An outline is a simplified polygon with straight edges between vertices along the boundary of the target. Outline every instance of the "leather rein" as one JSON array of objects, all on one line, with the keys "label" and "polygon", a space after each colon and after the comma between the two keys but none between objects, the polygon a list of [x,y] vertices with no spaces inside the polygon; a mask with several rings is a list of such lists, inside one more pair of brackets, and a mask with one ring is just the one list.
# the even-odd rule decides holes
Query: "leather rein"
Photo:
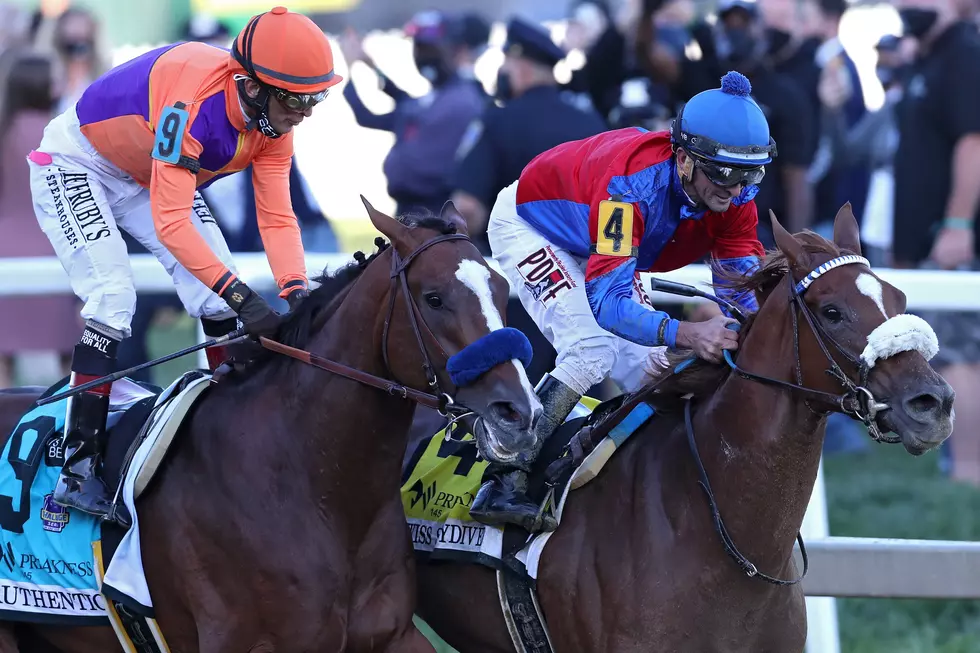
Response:
[{"label": "leather rein", "polygon": [[[870,436],[877,442],[895,443],[901,441],[897,436],[889,437],[882,434],[875,420],[878,413],[888,409],[888,405],[877,402],[867,386],[871,366],[849,352],[821,326],[803,299],[802,294],[816,278],[840,265],[856,263],[868,265],[866,260],[857,256],[843,256],[833,260],[811,272],[804,280],[798,283],[794,281],[791,272],[787,272],[790,291],[790,302],[795,354],[795,383],[753,373],[738,366],[729,351],[724,352],[725,361],[737,375],[743,378],[767,384],[780,386],[824,401],[832,410],[841,412],[861,421],[868,427]],[[685,428],[689,445],[699,476],[698,483],[704,491],[710,508],[715,529],[722,541],[725,551],[748,576],[781,586],[798,584],[806,577],[809,567],[808,555],[802,535],[798,531],[796,539],[800,546],[803,569],[798,578],[787,580],[767,575],[739,551],[725,526],[696,443],[693,425],[693,400],[689,398],[684,407]],[[839,395],[803,386],[803,375],[799,344],[799,323],[797,312],[803,315],[829,365],[826,372],[841,384],[845,392]],[[743,321],[745,317],[738,307],[729,301],[681,284],[654,282],[654,289],[668,293],[702,297],[718,304]],[[649,398],[665,380],[680,372],[697,358],[693,355],[677,365],[665,376],[628,398],[618,410],[616,416],[627,416],[635,406]],[[859,382],[855,383],[842,369],[828,347],[827,342],[858,370]],[[620,421],[611,416],[593,429],[593,443],[600,440]],[[805,401],[805,405],[813,412],[818,412]],[[732,326],[736,332],[741,324]]]},{"label": "leather rein", "polygon": [[[444,416],[469,412],[466,408],[454,402],[451,395],[442,391],[435,368],[432,364],[423,334],[427,334],[443,357],[449,357],[426,324],[408,285],[407,271],[412,262],[422,253],[436,244],[458,240],[471,241],[465,234],[444,234],[421,244],[405,258],[401,257],[394,246],[388,245],[391,252],[391,264],[389,299],[382,337],[382,352],[385,369],[389,378],[379,377],[317,355],[305,350],[289,346],[265,337],[260,337],[259,342],[264,348],[365,385],[381,390],[391,395],[412,401],[437,411]],[[399,289],[405,300],[410,323],[423,361],[422,365],[430,392],[419,391],[393,380],[388,353],[388,337],[396,299]]]}]

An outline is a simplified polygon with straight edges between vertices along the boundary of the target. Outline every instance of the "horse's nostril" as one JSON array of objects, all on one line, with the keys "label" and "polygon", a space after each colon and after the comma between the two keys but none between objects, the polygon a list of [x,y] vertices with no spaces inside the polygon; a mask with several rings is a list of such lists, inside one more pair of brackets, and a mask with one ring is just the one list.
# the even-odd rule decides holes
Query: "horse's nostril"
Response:
[{"label": "horse's nostril", "polygon": [[943,405],[943,401],[935,395],[930,393],[923,393],[905,401],[906,410],[911,413],[922,415],[932,413],[939,413]]},{"label": "horse's nostril", "polygon": [[522,421],[523,417],[521,413],[513,403],[509,401],[499,401],[493,403],[490,407],[494,414],[502,421],[506,423],[516,424]]}]

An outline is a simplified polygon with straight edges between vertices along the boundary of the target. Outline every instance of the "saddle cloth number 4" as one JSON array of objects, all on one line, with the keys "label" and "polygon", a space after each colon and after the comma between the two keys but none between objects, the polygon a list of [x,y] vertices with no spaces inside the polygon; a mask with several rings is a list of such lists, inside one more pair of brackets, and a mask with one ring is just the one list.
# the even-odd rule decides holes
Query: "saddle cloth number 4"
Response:
[{"label": "saddle cloth number 4", "polygon": [[611,256],[626,257],[633,255],[632,241],[633,225],[633,205],[626,202],[606,200],[600,202],[598,211],[597,234],[595,249],[595,254]]}]

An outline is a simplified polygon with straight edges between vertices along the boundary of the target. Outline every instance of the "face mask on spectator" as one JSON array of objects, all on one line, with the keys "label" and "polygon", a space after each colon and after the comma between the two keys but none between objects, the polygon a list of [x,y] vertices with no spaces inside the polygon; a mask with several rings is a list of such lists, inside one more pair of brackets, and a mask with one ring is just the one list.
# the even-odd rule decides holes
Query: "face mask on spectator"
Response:
[{"label": "face mask on spectator", "polygon": [[884,89],[887,89],[903,82],[909,68],[908,65],[892,66],[880,65],[876,67],[876,74]]},{"label": "face mask on spectator", "polygon": [[86,58],[93,50],[93,44],[88,41],[67,41],[59,44],[59,48],[66,57],[74,59]]},{"label": "face mask on spectator", "polygon": [[921,39],[930,31],[935,24],[938,18],[937,10],[915,7],[908,7],[899,10],[899,15],[903,23],[905,34],[914,38]]},{"label": "face mask on spectator", "polygon": [[684,26],[667,25],[656,27],[656,35],[658,40],[670,48],[677,56],[684,56],[685,49],[691,40],[690,32]]},{"label": "face mask on spectator", "polygon": [[449,76],[449,71],[440,57],[429,56],[416,56],[415,61],[417,68],[422,76],[426,78],[433,86],[439,86],[446,82]]},{"label": "face mask on spectator", "polygon": [[724,29],[722,38],[718,46],[718,54],[726,64],[736,66],[755,62],[760,54],[760,43],[749,29],[735,28]]},{"label": "face mask on spectator", "polygon": [[496,83],[495,98],[505,102],[513,98],[513,88],[510,77],[503,69],[498,70]]},{"label": "face mask on spectator", "polygon": [[789,32],[775,28],[767,28],[766,33],[769,47],[768,50],[770,54],[774,54],[779,53],[788,46],[792,39],[792,36]]}]

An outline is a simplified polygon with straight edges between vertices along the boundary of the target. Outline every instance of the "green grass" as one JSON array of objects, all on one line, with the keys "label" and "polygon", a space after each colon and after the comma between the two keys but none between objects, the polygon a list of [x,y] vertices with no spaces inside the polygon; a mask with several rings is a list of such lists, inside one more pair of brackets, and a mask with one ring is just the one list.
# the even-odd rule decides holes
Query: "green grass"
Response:
[{"label": "green grass", "polygon": [[[980,491],[948,481],[939,473],[935,454],[913,459],[899,446],[874,446],[870,453],[827,458],[826,465],[830,528],[832,535],[845,536],[980,541]],[[839,599],[837,603],[843,653],[980,653],[980,601],[955,601],[900,599]]]},{"label": "green grass", "polygon": [[[914,458],[897,446],[874,446],[869,453],[831,457],[826,460],[826,470],[831,534],[839,536],[878,537],[980,541],[980,491],[950,482],[939,473],[937,454]],[[838,599],[838,608],[842,653],[980,653],[980,601],[962,601],[865,599]],[[149,347],[151,356],[162,356],[194,342],[195,324],[185,316],[167,329],[159,328],[151,332]],[[154,381],[163,386],[195,363],[192,356],[155,368]],[[438,653],[453,653],[453,649],[439,640],[420,620],[419,625],[436,645]]]}]

